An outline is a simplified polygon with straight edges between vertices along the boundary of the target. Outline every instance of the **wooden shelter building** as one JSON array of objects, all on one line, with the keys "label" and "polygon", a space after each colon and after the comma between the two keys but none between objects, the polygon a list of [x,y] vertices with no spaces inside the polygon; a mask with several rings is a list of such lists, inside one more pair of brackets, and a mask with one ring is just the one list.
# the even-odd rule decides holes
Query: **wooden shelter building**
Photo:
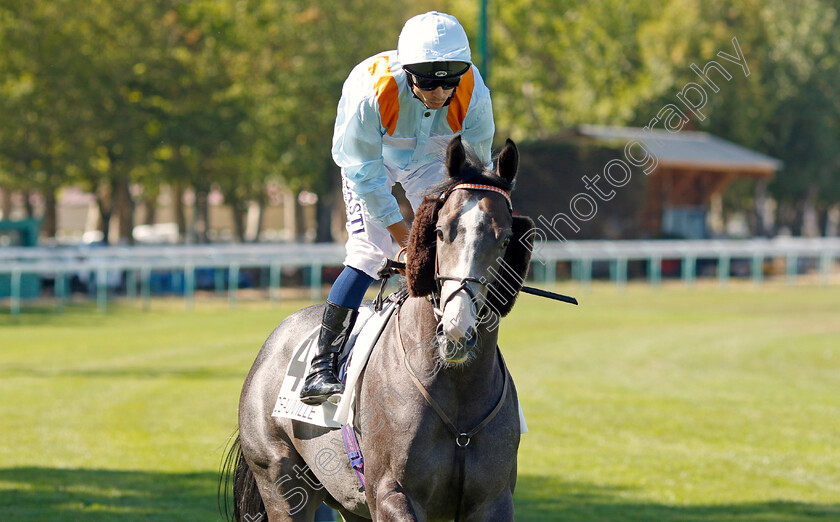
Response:
[{"label": "wooden shelter building", "polygon": [[648,173],[646,193],[639,223],[649,234],[698,239],[708,237],[707,216],[713,195],[721,193],[734,181],[740,178],[770,179],[783,166],[781,161],[701,131],[686,131],[672,132],[661,129],[646,130],[639,128],[582,125],[575,132],[577,139],[594,140],[605,144],[622,146],[632,140],[637,140],[645,145],[648,152],[656,157],[658,163],[653,172]]}]

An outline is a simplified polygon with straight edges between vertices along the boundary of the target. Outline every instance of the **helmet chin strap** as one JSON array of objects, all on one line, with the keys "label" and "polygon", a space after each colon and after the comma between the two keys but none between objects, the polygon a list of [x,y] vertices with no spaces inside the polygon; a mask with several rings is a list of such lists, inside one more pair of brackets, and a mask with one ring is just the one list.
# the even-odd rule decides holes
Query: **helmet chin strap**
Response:
[{"label": "helmet chin strap", "polygon": [[[416,95],[414,89],[415,85],[413,75],[407,71],[405,73],[408,84],[414,98],[419,100],[427,109],[431,110],[435,110],[428,107],[424,101]],[[454,97],[458,87],[454,87],[451,95],[446,101],[441,108],[449,105]]]}]

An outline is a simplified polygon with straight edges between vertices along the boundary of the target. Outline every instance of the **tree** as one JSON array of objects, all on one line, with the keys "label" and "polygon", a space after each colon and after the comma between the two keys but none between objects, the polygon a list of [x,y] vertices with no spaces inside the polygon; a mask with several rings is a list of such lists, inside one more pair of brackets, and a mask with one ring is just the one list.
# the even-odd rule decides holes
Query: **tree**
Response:
[{"label": "tree", "polygon": [[[795,210],[781,213],[780,218],[797,231],[801,228],[802,212],[809,206],[825,206],[840,199],[840,193],[836,173],[840,160],[836,144],[840,138],[840,108],[834,95],[840,75],[837,2],[815,0],[803,2],[794,11],[786,1],[721,0],[705,2],[693,0],[673,0],[658,20],[644,28],[649,35],[648,57],[658,68],[673,71],[676,89],[698,78],[685,64],[704,64],[721,50],[732,54],[732,37],[736,38],[749,66],[749,77],[737,74],[716,93],[710,93],[706,120],[692,122],[699,128],[781,159],[785,165],[769,186],[770,192],[784,208]],[[672,90],[653,102],[655,107],[674,95]],[[749,192],[741,192],[745,205],[753,202]]]},{"label": "tree", "polygon": [[[785,166],[770,185],[770,193],[785,207],[796,208],[799,219],[809,204],[823,207],[840,200],[840,179],[836,174],[840,161],[836,145],[840,140],[840,112],[835,89],[840,79],[840,34],[838,20],[840,8],[836,0],[808,0],[797,3],[795,10],[784,0],[672,0],[662,3],[609,0],[583,3],[566,0],[538,0],[534,2],[491,2],[492,72],[489,82],[493,96],[498,135],[529,139],[549,136],[563,129],[583,123],[644,126],[689,82],[699,81],[690,64],[702,66],[712,59],[720,61],[718,50],[733,54],[732,37],[736,38],[748,63],[750,76],[736,75],[715,93],[710,92],[702,119],[693,114],[689,127],[704,130],[783,160]],[[445,4],[475,36],[475,1],[451,0]]]},{"label": "tree", "polygon": [[61,79],[68,69],[69,48],[72,44],[64,35],[53,30],[58,26],[59,10],[50,5],[4,2],[0,6],[0,48],[5,49],[0,55],[0,134],[0,183],[8,190],[20,190],[26,193],[37,192],[44,195],[46,209],[44,228],[48,235],[55,235],[56,221],[56,191],[66,180],[68,163],[74,152],[66,137],[74,128],[73,118],[77,111],[71,96],[61,94]]}]

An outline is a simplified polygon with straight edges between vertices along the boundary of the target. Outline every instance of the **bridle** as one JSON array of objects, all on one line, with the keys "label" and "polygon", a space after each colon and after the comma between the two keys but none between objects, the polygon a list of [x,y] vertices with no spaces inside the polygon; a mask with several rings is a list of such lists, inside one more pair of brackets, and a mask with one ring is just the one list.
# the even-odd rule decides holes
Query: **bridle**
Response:
[{"label": "bridle", "polygon": [[[434,308],[434,312],[439,321],[442,316],[443,309],[459,292],[463,291],[468,294],[471,303],[475,303],[477,297],[474,291],[469,286],[470,283],[479,285],[484,287],[490,292],[493,283],[483,278],[465,277],[461,277],[450,275],[440,274],[439,267],[438,252],[436,248],[435,257],[435,264],[434,277],[437,287],[437,295],[442,297],[442,290],[443,282],[450,281],[458,282],[459,286],[440,304],[435,294],[430,295]],[[444,204],[453,191],[458,190],[479,190],[495,192],[504,196],[507,203],[508,209],[512,214],[512,203],[510,195],[502,189],[491,185],[468,183],[460,183],[447,190],[438,197]],[[486,307],[482,306],[482,309],[476,311],[476,315],[480,317]]]},{"label": "bridle", "polygon": [[[454,437],[456,455],[455,460],[457,467],[457,497],[458,501],[454,522],[461,522],[464,512],[464,495],[466,475],[466,452],[471,440],[491,422],[501,410],[506,401],[510,384],[510,376],[500,351],[496,345],[496,351],[503,378],[502,390],[494,408],[472,430],[464,431],[457,427],[412,371],[408,372],[417,389],[443,422]],[[443,304],[444,305],[462,290],[469,295],[473,304],[476,295],[468,285],[473,282],[489,289],[493,284],[485,280],[471,277],[459,277],[439,273],[438,253],[436,248],[434,278],[437,285],[437,294],[441,295],[442,283],[446,281],[455,281],[460,285],[447,299]],[[512,204],[509,194],[500,188],[488,185],[461,183],[441,194],[440,199],[443,203],[455,189],[482,190],[500,193],[504,196],[512,214]],[[400,328],[400,308],[396,312],[396,337],[404,356],[407,357],[407,352],[403,343]],[[438,322],[442,316],[442,308],[437,307],[435,293],[430,295]]]}]

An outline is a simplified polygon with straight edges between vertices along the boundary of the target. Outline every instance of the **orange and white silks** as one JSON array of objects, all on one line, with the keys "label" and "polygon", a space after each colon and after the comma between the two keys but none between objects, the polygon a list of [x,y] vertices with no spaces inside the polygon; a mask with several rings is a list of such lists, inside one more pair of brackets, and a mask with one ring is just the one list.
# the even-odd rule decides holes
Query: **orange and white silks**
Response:
[{"label": "orange and white silks", "polygon": [[[379,111],[382,124],[388,135],[393,136],[399,116],[399,87],[390,67],[390,61],[388,56],[381,56],[371,64],[369,68],[370,74],[373,78],[373,90],[379,105]],[[475,77],[471,67],[462,77],[461,83],[455,91],[454,95],[448,106],[447,122],[453,133],[459,132],[463,127],[472,96],[475,84]]]},{"label": "orange and white silks", "polygon": [[457,134],[472,146],[479,158],[489,165],[493,137],[495,129],[489,92],[476,68],[472,67],[463,77],[448,106],[435,110],[429,109],[413,95],[396,51],[389,51],[369,58],[355,67],[344,84],[338,108],[333,137],[332,156],[346,180],[348,189],[360,197],[372,219],[386,227],[402,219],[397,202],[390,191],[389,171],[392,180],[411,173],[434,162],[439,162],[448,143]]},{"label": "orange and white silks", "polygon": [[373,78],[373,89],[378,103],[382,126],[386,129],[387,134],[393,136],[399,116],[399,88],[390,68],[390,61],[388,56],[382,56],[371,64],[369,69],[370,73]]},{"label": "orange and white silks", "polygon": [[475,80],[472,68],[462,76],[460,85],[456,88],[453,98],[450,102],[447,117],[447,121],[452,131],[456,133],[462,130],[464,121],[465,120],[474,88]]}]

